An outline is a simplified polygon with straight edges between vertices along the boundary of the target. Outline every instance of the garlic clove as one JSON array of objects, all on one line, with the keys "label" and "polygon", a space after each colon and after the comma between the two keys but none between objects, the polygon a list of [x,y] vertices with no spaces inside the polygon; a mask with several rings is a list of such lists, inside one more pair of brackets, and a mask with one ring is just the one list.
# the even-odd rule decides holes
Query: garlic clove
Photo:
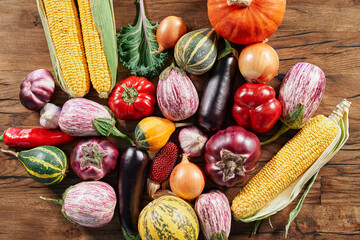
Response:
[{"label": "garlic clove", "polygon": [[58,125],[59,117],[61,112],[61,108],[52,103],[48,103],[41,109],[40,114],[40,124],[43,128],[48,129],[55,129],[59,128],[59,123]]},{"label": "garlic clove", "polygon": [[207,137],[198,127],[194,126],[189,126],[191,127],[183,128],[179,133],[179,138],[180,146],[183,151],[183,152],[191,154],[188,156],[193,157],[198,157],[202,155],[205,145],[208,139]]}]

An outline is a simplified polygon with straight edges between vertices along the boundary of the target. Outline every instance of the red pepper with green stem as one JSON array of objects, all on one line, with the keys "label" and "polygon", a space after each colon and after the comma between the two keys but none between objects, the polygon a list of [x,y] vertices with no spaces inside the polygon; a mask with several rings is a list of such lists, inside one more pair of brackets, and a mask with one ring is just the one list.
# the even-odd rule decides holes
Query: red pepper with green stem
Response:
[{"label": "red pepper with green stem", "polygon": [[271,129],[280,117],[282,108],[280,102],[275,98],[276,96],[275,90],[269,85],[263,84],[246,83],[240,87],[235,93],[234,98],[234,104],[232,110],[232,114],[234,118],[238,125],[247,129],[252,130],[259,133],[264,133]]},{"label": "red pepper with green stem", "polygon": [[5,144],[10,147],[18,147],[31,148],[46,145],[55,145],[68,144],[74,142],[77,138],[68,135],[60,130],[49,130],[41,128],[26,129],[18,128],[11,127],[6,130],[3,135],[0,136],[0,141],[4,141]]},{"label": "red pepper with green stem", "polygon": [[135,120],[152,114],[156,103],[155,91],[155,87],[153,83],[149,81],[143,77],[131,76],[118,82],[114,88],[109,98],[108,103],[111,109],[119,119],[126,120]]}]

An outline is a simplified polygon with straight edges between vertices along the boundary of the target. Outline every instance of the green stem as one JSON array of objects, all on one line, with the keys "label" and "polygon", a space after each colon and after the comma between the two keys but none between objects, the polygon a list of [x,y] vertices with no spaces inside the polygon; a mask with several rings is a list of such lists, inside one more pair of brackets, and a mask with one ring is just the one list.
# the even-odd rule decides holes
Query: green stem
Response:
[{"label": "green stem", "polygon": [[122,227],[122,231],[123,235],[126,240],[140,240],[140,235],[138,234],[135,236],[129,233]]},{"label": "green stem", "polygon": [[0,137],[0,141],[4,141],[4,132]]},{"label": "green stem", "polygon": [[63,200],[61,199],[57,199],[47,198],[40,196],[40,200],[41,199],[48,202],[55,203],[61,205],[63,205]]},{"label": "green stem", "polygon": [[94,120],[93,121],[93,126],[96,131],[101,135],[103,136],[107,136],[111,135],[122,138],[128,141],[131,145],[135,145],[134,141],[129,137],[118,130],[115,126],[116,122],[115,119],[111,118],[98,118]]},{"label": "green stem", "polygon": [[225,48],[218,54],[217,60],[219,60],[224,57],[227,56],[227,55],[232,53],[236,58],[237,60],[239,55],[239,54],[237,50],[233,48],[231,44],[228,40],[224,39],[225,44]]},{"label": "green stem", "polygon": [[128,141],[131,145],[135,145],[135,142],[129,137],[121,132],[115,127],[114,126],[111,130],[111,135],[122,138]]},{"label": "green stem", "polygon": [[290,129],[287,125],[283,124],[281,128],[278,131],[278,132],[269,139],[266,140],[260,143],[261,145],[262,146],[266,145],[274,141],[284,133],[288,131]]}]

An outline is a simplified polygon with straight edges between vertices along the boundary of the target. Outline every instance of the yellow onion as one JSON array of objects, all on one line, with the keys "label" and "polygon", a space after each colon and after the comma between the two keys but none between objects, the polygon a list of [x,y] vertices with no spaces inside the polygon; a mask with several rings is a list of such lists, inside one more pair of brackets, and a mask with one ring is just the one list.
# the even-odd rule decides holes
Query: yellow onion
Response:
[{"label": "yellow onion", "polygon": [[279,58],[276,52],[272,47],[267,44],[263,43],[256,43],[247,46],[243,49],[239,57],[239,69],[244,78],[248,81],[256,83],[266,83],[273,79],[278,73],[279,63]]},{"label": "yellow onion", "polygon": [[179,197],[183,199],[190,200],[194,199],[199,196],[202,192],[205,186],[205,177],[202,170],[194,163],[189,162],[188,157],[189,154],[184,153],[182,159],[182,161],[175,167],[171,173],[169,183],[170,181],[170,187],[172,191]]}]

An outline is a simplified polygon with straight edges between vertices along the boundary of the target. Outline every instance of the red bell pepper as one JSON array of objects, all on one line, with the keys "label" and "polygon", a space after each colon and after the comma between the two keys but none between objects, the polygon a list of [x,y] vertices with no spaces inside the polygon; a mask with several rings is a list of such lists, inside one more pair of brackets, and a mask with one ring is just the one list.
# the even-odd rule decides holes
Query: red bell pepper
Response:
[{"label": "red bell pepper", "polygon": [[155,104],[156,104],[155,87],[153,83],[149,81],[143,77],[131,76],[118,82],[115,86],[109,98],[108,103],[111,109],[119,119],[126,120],[135,120],[145,116],[149,116],[153,113]]},{"label": "red bell pepper", "polygon": [[281,116],[281,105],[279,101],[275,98],[276,96],[275,90],[269,85],[263,84],[246,83],[237,89],[234,96],[234,104],[232,110],[232,114],[234,118],[238,125],[250,130],[260,133],[264,133],[271,129],[276,122]]},{"label": "red bell pepper", "polygon": [[0,141],[4,141],[5,144],[10,147],[18,147],[31,148],[46,145],[55,145],[68,144],[74,142],[77,138],[68,135],[60,130],[49,130],[41,128],[26,129],[18,128],[11,127],[6,130],[2,136],[0,136]]}]

